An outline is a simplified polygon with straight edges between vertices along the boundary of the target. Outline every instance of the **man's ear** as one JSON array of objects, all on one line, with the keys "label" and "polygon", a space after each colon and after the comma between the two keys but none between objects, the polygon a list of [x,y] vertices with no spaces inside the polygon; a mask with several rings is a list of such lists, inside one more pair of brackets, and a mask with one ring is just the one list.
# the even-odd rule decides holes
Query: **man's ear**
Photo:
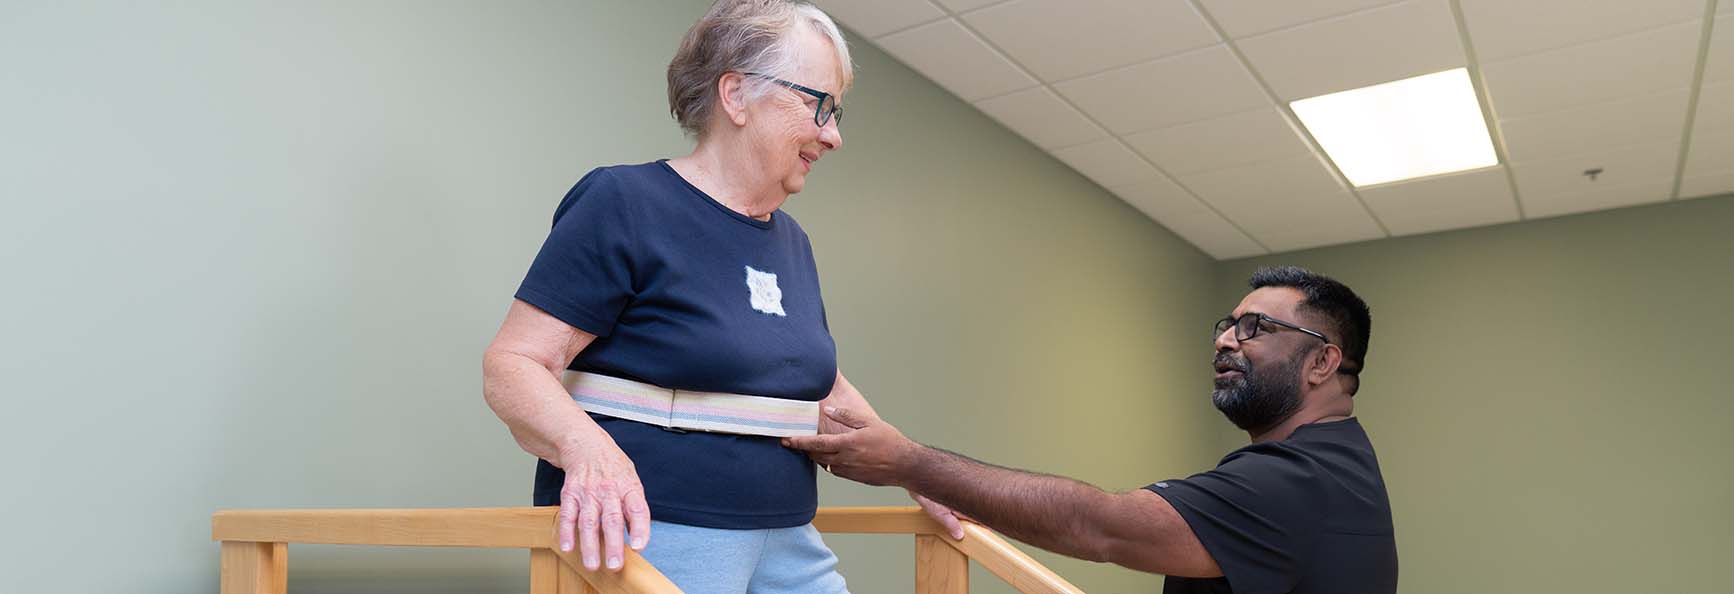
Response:
[{"label": "man's ear", "polygon": [[1333,344],[1324,344],[1311,359],[1307,375],[1311,384],[1321,384],[1331,379],[1337,372],[1343,360],[1343,352],[1340,346]]},{"label": "man's ear", "polygon": [[745,75],[731,71],[723,74],[717,81],[718,101],[717,107],[721,109],[720,114],[737,127],[745,126],[747,121],[746,82]]}]

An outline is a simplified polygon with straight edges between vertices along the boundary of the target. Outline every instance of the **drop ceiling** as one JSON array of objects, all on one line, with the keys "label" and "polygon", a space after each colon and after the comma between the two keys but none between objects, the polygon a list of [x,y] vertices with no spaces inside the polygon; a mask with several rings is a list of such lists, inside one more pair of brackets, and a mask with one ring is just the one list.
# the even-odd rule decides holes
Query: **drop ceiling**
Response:
[{"label": "drop ceiling", "polygon": [[[1014,131],[1217,259],[1227,259],[1734,192],[1734,0],[816,0],[840,23]],[[1290,101],[1466,66],[1479,95],[1501,164],[1493,167],[1359,188],[1349,184],[1287,107]]]}]

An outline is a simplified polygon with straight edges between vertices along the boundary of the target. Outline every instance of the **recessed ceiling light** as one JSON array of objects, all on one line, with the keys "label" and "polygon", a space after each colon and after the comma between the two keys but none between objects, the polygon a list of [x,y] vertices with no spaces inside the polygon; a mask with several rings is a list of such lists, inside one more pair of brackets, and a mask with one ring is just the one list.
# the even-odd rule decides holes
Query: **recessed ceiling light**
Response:
[{"label": "recessed ceiling light", "polygon": [[1466,68],[1456,69],[1294,101],[1290,105],[1295,114],[1352,184],[1358,187],[1490,166],[1499,163]]}]

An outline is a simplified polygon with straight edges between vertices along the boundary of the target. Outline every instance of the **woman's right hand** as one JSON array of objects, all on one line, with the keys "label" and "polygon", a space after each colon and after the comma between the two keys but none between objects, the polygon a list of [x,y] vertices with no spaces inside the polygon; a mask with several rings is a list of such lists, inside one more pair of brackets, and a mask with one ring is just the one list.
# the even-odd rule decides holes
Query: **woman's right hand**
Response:
[{"label": "woman's right hand", "polygon": [[484,396],[489,406],[505,423],[524,450],[561,468],[565,473],[555,531],[556,544],[564,553],[579,549],[584,567],[594,572],[601,566],[600,559],[606,554],[608,570],[618,570],[624,563],[624,538],[629,532],[634,550],[643,550],[649,539],[650,519],[644,491],[632,462],[611,438],[569,396],[559,380],[562,372],[597,336],[578,329],[521,300],[514,300],[501,329],[483,357]]},{"label": "woman's right hand", "polygon": [[558,465],[565,473],[556,528],[557,542],[562,551],[571,552],[576,544],[585,567],[593,572],[600,567],[599,558],[605,555],[607,570],[618,571],[624,564],[624,537],[630,534],[632,550],[643,551],[650,536],[650,516],[642,485],[632,462],[606,433],[577,442],[573,447],[562,448]]}]

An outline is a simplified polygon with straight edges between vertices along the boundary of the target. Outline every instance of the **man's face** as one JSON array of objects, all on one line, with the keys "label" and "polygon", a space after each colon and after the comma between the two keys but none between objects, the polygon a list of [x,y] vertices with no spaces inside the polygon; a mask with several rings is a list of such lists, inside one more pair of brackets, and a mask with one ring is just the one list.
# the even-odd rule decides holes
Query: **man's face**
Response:
[{"label": "man's face", "polygon": [[[1320,343],[1316,337],[1266,323],[1255,336],[1244,342],[1238,340],[1235,328],[1231,327],[1216,337],[1215,343],[1213,404],[1236,426],[1248,431],[1261,431],[1277,425],[1294,413],[1301,406],[1302,367],[1309,352]],[[1297,308],[1304,299],[1304,293],[1292,288],[1267,287],[1255,290],[1247,295],[1230,316],[1237,319],[1247,313],[1259,313],[1291,323],[1306,324],[1297,315]]]}]

